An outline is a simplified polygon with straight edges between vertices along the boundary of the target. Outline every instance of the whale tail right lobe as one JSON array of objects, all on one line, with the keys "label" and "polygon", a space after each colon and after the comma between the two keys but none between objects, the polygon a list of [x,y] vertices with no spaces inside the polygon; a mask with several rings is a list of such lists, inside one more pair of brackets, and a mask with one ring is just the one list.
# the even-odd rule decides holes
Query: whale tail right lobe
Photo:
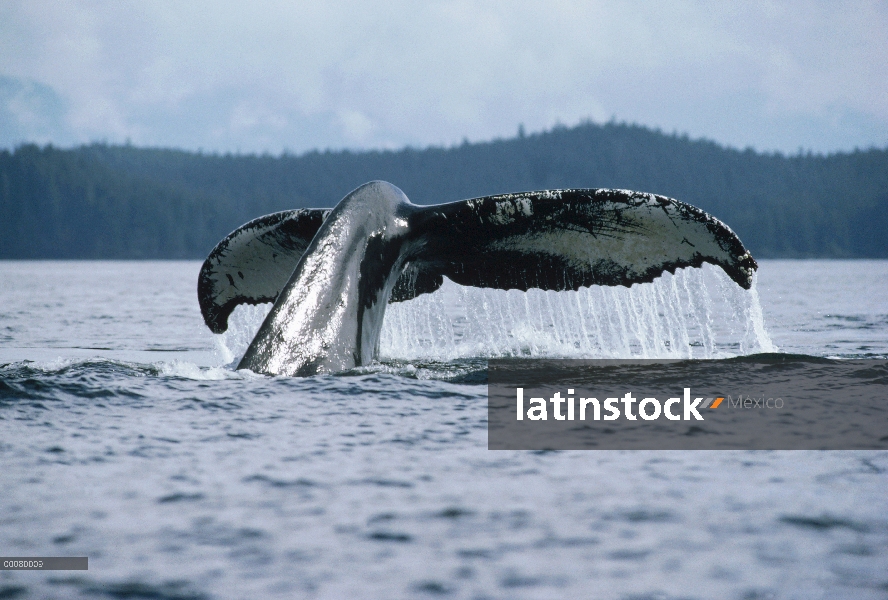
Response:
[{"label": "whale tail right lobe", "polygon": [[417,209],[411,218],[410,235],[419,240],[411,265],[420,272],[444,276],[461,285],[505,289],[575,290],[593,285],[628,286],[649,281],[682,267],[699,267],[705,262],[720,266],[739,286],[749,290],[757,264],[730,227],[700,209],[663,196],[622,190],[591,189],[583,190],[552,190],[492,196]]}]

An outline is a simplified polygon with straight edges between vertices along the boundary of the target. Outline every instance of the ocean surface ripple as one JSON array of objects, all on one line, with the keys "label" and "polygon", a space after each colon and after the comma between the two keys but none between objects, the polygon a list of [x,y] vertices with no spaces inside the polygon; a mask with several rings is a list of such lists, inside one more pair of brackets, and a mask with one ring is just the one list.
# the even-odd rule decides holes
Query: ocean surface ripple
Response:
[{"label": "ocean surface ripple", "polygon": [[[0,554],[7,556],[89,556],[89,571],[0,571],[0,598],[515,598],[888,598],[888,453],[876,451],[812,452],[720,451],[487,451],[486,356],[573,356],[589,352],[724,357],[773,350],[812,357],[888,358],[888,261],[762,261],[759,280],[761,332],[723,314],[755,318],[757,300],[727,297],[713,272],[677,276],[661,289],[594,291],[574,296],[483,295],[456,288],[393,311],[382,363],[339,374],[302,379],[260,376],[228,367],[264,314],[262,306],[239,313],[227,338],[213,337],[201,324],[194,291],[198,262],[0,262]],[[611,309],[595,334],[582,339],[563,323]],[[689,298],[703,299],[694,284],[704,285],[710,300],[694,309]],[[525,305],[523,326],[506,308]],[[645,309],[673,323],[662,330]]]}]

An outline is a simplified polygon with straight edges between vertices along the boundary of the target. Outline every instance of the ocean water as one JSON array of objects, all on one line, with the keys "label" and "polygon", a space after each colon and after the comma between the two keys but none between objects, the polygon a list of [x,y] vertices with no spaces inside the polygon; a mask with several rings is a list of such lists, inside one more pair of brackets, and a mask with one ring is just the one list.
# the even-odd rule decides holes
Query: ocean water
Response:
[{"label": "ocean water", "polygon": [[577,293],[507,292],[445,286],[440,292],[388,308],[380,363],[339,375],[297,379],[264,377],[231,369],[268,307],[245,307],[235,312],[229,333],[214,337],[202,324],[195,297],[198,262],[0,262],[0,556],[89,556],[89,571],[0,571],[0,598],[698,598],[888,598],[888,453],[877,451],[808,452],[722,451],[487,451],[486,357],[501,356],[722,358],[765,351],[839,358],[888,358],[888,261],[763,261],[754,293],[740,290],[715,269],[688,270],[633,289],[585,289]]}]

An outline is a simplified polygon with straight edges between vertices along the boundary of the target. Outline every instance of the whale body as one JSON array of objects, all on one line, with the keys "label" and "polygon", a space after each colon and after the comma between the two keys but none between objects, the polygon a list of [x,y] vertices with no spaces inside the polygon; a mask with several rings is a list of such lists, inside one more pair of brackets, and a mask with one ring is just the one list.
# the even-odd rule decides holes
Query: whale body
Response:
[{"label": "whale body", "polygon": [[300,209],[267,215],[243,225],[220,242],[204,262],[198,280],[199,303],[206,324],[217,334],[226,330],[228,317],[238,304],[275,302],[238,366],[260,374],[303,376],[341,371],[372,362],[377,355],[386,305],[437,290],[445,276],[461,285],[507,289],[575,290],[590,285],[626,286],[646,282],[682,267],[699,267],[705,262],[720,266],[739,286],[749,290],[757,264],[730,228],[698,208],[658,195],[623,190],[601,189],[548,190],[491,196],[432,206],[413,205],[395,185],[375,180],[352,191],[334,209]]}]

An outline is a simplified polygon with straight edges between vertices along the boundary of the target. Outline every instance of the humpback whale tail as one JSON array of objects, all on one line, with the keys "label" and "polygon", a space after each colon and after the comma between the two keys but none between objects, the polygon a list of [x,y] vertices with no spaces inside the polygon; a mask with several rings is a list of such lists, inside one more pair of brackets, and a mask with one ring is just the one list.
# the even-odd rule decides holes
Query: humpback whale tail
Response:
[{"label": "humpback whale tail", "polygon": [[247,223],[222,240],[206,259],[198,279],[199,302],[206,324],[216,333],[226,330],[229,313],[240,303],[275,303],[238,367],[271,374],[304,375],[342,370],[370,362],[377,354],[385,305],[437,290],[445,276],[458,284],[503,289],[573,290],[590,285],[631,286],[683,267],[700,267],[705,261],[719,266],[741,287],[749,289],[757,265],[730,228],[698,208],[661,196],[623,190],[595,189],[552,190],[491,196],[433,206],[415,206],[392,184],[371,181],[350,193],[333,209],[302,209],[272,214]]}]

